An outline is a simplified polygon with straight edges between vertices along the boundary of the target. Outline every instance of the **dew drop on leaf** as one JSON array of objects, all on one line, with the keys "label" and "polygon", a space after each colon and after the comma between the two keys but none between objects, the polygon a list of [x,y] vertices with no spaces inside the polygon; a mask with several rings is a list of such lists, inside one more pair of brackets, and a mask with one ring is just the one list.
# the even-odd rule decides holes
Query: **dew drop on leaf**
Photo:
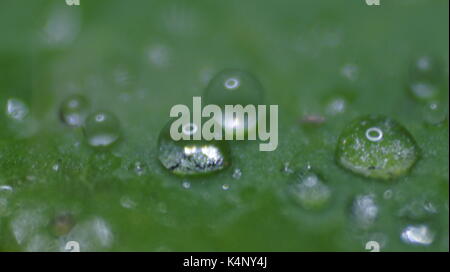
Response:
[{"label": "dew drop on leaf", "polygon": [[203,97],[206,104],[212,104],[220,106],[223,114],[222,119],[223,120],[222,125],[225,132],[233,134],[235,129],[243,128],[243,132],[247,132],[256,129],[257,123],[256,117],[251,119],[242,116],[226,117],[224,109],[225,105],[242,105],[244,108],[248,105],[259,105],[263,104],[264,98],[263,100],[264,93],[262,85],[257,78],[248,72],[236,69],[227,69],[220,72],[211,79],[206,89]]},{"label": "dew drop on leaf", "polygon": [[409,92],[413,98],[420,102],[429,102],[432,100],[439,100],[439,98],[443,93],[443,83],[445,76],[444,77],[443,67],[442,63],[436,58],[428,56],[422,56],[413,62],[410,68],[408,87]]},{"label": "dew drop on leaf", "polygon": [[425,246],[432,244],[435,235],[434,234],[429,228],[428,226],[424,225],[410,225],[403,229],[401,236],[402,241],[403,241],[408,244],[422,245]]},{"label": "dew drop on leaf", "polygon": [[14,98],[10,98],[7,102],[6,109],[6,113],[9,118],[13,120],[20,121],[24,120],[27,115],[28,115],[29,111],[28,106],[22,101],[18,99]]},{"label": "dew drop on leaf", "polygon": [[371,194],[361,195],[356,196],[352,204],[351,210],[353,218],[357,225],[362,228],[369,228],[375,221],[378,216],[379,210],[378,206],[375,200],[375,196]]},{"label": "dew drop on leaf", "polygon": [[60,109],[60,117],[63,122],[69,126],[75,127],[79,127],[83,125],[89,111],[89,103],[87,99],[83,96],[79,95],[72,95],[64,100],[61,104]]},{"label": "dew drop on leaf", "polygon": [[419,149],[414,139],[409,132],[393,119],[381,116],[366,116],[352,121],[342,132],[339,138],[337,148],[336,157],[339,164],[346,169],[369,178],[384,179],[390,179],[398,177],[405,174],[412,167],[419,157]]},{"label": "dew drop on leaf", "polygon": [[226,168],[231,164],[230,151],[227,143],[223,141],[217,141],[213,140],[209,141],[203,140],[184,140],[182,139],[178,141],[173,140],[170,135],[170,127],[171,121],[161,132],[158,141],[158,159],[164,167],[173,173],[180,176],[189,175],[202,175],[217,172]]},{"label": "dew drop on leaf", "polygon": [[95,148],[107,148],[113,145],[120,139],[121,135],[120,123],[116,116],[111,113],[100,111],[87,116],[84,128],[84,133],[88,144]]},{"label": "dew drop on leaf", "polygon": [[289,194],[293,200],[305,209],[310,210],[318,210],[324,208],[328,203],[331,197],[331,190],[328,185],[325,184],[318,174],[311,171],[307,171],[301,172],[295,175],[295,179],[293,183],[289,186],[288,190]]}]

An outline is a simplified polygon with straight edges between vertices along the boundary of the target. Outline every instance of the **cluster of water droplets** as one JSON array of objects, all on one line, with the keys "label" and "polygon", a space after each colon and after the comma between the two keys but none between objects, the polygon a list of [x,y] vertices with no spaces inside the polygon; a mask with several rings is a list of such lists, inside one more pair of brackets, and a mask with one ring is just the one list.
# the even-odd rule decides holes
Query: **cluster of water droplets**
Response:
[{"label": "cluster of water droplets", "polygon": [[441,60],[437,58],[429,56],[421,56],[412,63],[409,73],[408,86],[407,88],[411,96],[415,99],[422,109],[422,115],[425,122],[435,125],[443,122],[447,119],[448,121],[448,78],[446,78],[444,71],[444,66]]}]

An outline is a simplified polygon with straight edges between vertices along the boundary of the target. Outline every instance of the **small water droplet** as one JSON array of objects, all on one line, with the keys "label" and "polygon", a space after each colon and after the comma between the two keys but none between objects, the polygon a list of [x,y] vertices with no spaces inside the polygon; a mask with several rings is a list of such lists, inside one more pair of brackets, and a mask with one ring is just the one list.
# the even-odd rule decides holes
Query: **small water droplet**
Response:
[{"label": "small water droplet", "polygon": [[134,163],[134,172],[137,174],[135,175],[141,176],[145,174],[146,170],[144,164],[139,161],[138,161]]},{"label": "small water droplet", "polygon": [[413,98],[420,102],[429,102],[432,100],[439,100],[439,96],[443,95],[443,83],[445,76],[444,77],[443,67],[442,63],[436,58],[428,56],[422,56],[416,60],[410,68],[409,81],[408,88]]},{"label": "small water droplet", "polygon": [[[223,108],[226,105],[241,105],[244,107],[248,105],[259,105],[263,104],[263,87],[257,78],[248,72],[236,69],[226,69],[215,75],[210,81],[203,96],[205,103],[217,105]],[[249,118],[242,116],[226,117],[224,109],[223,111],[223,116],[216,117],[223,120],[222,124],[225,133],[235,134],[238,129],[243,128],[244,133],[256,129],[257,122],[256,118],[249,119]]]},{"label": "small water droplet", "polygon": [[9,199],[13,192],[13,188],[11,186],[7,185],[0,185],[0,217],[9,215],[10,214],[9,203]]},{"label": "small water droplet", "polygon": [[118,119],[113,114],[103,111],[99,111],[88,116],[85,123],[84,129],[84,133],[88,144],[95,148],[106,148],[111,146],[119,140],[121,136],[120,124]]},{"label": "small water droplet", "polygon": [[422,114],[425,122],[431,125],[437,125],[442,123],[446,120],[448,120],[448,101],[445,103],[438,101],[434,101],[427,104],[423,107],[423,112]]},{"label": "small water droplet", "polygon": [[383,193],[383,198],[387,200],[392,198],[393,194],[393,191],[389,189],[387,190]]},{"label": "small water droplet", "polygon": [[147,52],[147,56],[150,62],[150,63],[159,68],[167,67],[170,61],[169,48],[166,46],[162,44],[155,44],[150,47]]},{"label": "small water droplet", "polygon": [[237,169],[234,169],[232,176],[234,179],[240,179],[242,175],[242,172],[239,168],[235,168]]},{"label": "small water droplet", "polygon": [[120,200],[120,205],[124,208],[128,209],[132,209],[136,207],[137,205],[137,204],[131,197],[127,196],[122,196]]},{"label": "small water droplet", "polygon": [[228,184],[223,184],[222,186],[222,190],[227,191],[230,189],[230,185]]},{"label": "small water droplet", "polygon": [[190,189],[191,187],[191,183],[188,181],[183,181],[182,183],[182,187],[185,189]]},{"label": "small water droplet", "polygon": [[307,171],[305,172],[301,172],[296,175],[294,183],[289,186],[288,189],[289,194],[294,201],[301,205],[304,209],[311,210],[316,210],[324,208],[328,203],[331,197],[331,190],[322,180],[317,174],[311,171]]},{"label": "small water droplet", "polygon": [[53,171],[58,172],[60,169],[60,164],[59,163],[55,163],[54,165],[53,163],[52,169]]},{"label": "small water droplet", "polygon": [[60,109],[60,117],[63,122],[68,125],[74,127],[79,127],[83,125],[89,111],[89,104],[88,100],[84,97],[80,95],[72,95],[64,100],[61,104]]},{"label": "small water droplet", "polygon": [[292,169],[289,162],[285,162],[283,165],[282,170],[282,172],[288,175],[292,174],[294,173],[294,169]]},{"label": "small water droplet", "polygon": [[353,202],[352,207],[352,214],[355,221],[359,226],[363,228],[367,228],[371,226],[375,221],[378,215],[379,210],[378,206],[375,201],[375,196],[371,194],[366,195],[358,195]]},{"label": "small water droplet", "polygon": [[435,235],[434,234],[429,228],[428,226],[424,225],[412,225],[408,226],[404,229],[403,230],[401,234],[401,238],[405,243],[418,245],[422,245],[426,246],[432,244]]},{"label": "small water droplet", "polygon": [[7,100],[6,111],[7,116],[12,119],[17,121],[21,121],[25,119],[29,112],[29,110],[26,104],[22,101],[18,99],[14,98],[11,98]]},{"label": "small water droplet", "polygon": [[11,230],[16,240],[19,245],[23,245],[27,241],[34,235],[42,228],[48,224],[48,220],[44,215],[41,209],[23,209],[16,213],[10,222]]},{"label": "small water droplet", "polygon": [[398,214],[401,217],[407,218],[413,220],[424,220],[428,219],[433,215],[437,214],[438,212],[437,208],[432,202],[425,198],[414,198],[399,209]]},{"label": "small water droplet", "polygon": [[357,66],[354,64],[347,64],[342,67],[340,72],[342,76],[346,78],[351,81],[355,81],[358,77],[359,71],[358,66]]},{"label": "small water droplet", "polygon": [[395,121],[389,118],[380,116],[366,116],[357,119],[352,122],[344,129],[339,138],[337,148],[337,160],[341,166],[353,172],[370,178],[387,179],[395,178],[404,174],[410,169],[417,160],[419,156],[419,149],[413,138],[408,131]]},{"label": "small water droplet", "polygon": [[230,165],[231,161],[229,148],[226,142],[222,141],[188,140],[184,140],[174,141],[170,135],[170,122],[160,133],[158,144],[158,156],[159,160],[166,169],[177,175],[197,175],[213,173],[224,169]]}]

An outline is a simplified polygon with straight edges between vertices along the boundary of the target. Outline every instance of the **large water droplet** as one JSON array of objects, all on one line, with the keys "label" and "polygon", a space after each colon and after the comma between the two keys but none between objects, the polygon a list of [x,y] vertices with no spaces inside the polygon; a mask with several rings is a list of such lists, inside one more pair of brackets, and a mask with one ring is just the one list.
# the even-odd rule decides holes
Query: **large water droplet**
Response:
[{"label": "large water droplet", "polygon": [[223,141],[187,140],[182,140],[176,141],[171,138],[170,133],[170,122],[160,133],[158,144],[158,158],[164,167],[177,175],[195,175],[213,173],[224,169],[230,165],[231,163],[229,148],[227,143]]},{"label": "large water droplet", "polygon": [[296,175],[294,183],[290,185],[288,189],[290,194],[291,198],[299,204],[305,209],[310,210],[317,210],[322,208],[326,206],[330,200],[331,194],[331,190],[322,180],[317,174],[311,171],[307,171],[305,172],[301,172]]},{"label": "large water droplet", "polygon": [[419,149],[410,133],[398,123],[390,118],[379,116],[367,116],[357,119],[352,122],[344,129],[339,138],[337,148],[337,160],[340,165],[353,172],[367,177],[381,179],[391,179],[405,174],[413,165],[417,160],[419,156]]},{"label": "large water droplet", "polygon": [[244,133],[256,128],[257,124],[256,115],[255,118],[251,118],[240,116],[229,117],[225,116],[224,105],[242,105],[244,108],[248,105],[261,105],[263,102],[263,88],[258,79],[248,72],[236,69],[226,69],[215,75],[209,83],[206,89],[203,97],[206,104],[210,104],[219,105],[222,109],[223,114],[222,119],[222,125],[226,133],[235,134],[234,130],[243,129]]},{"label": "large water droplet", "polygon": [[428,226],[424,225],[420,225],[414,226],[415,225],[411,225],[409,226],[408,226],[404,229],[403,230],[401,234],[401,238],[404,242],[409,244],[424,245],[429,245],[433,242],[434,238],[434,233],[430,230]]},{"label": "large water droplet", "polygon": [[121,132],[119,120],[112,114],[104,111],[100,111],[92,114],[87,117],[85,122],[84,131],[87,142],[90,146],[97,148],[106,148],[111,146],[119,140],[121,136]]},{"label": "large water droplet", "polygon": [[86,118],[88,114],[89,108],[89,104],[88,100],[84,97],[80,95],[72,95],[64,100],[61,105],[60,110],[60,117],[63,122],[70,126],[79,127],[83,125]]}]

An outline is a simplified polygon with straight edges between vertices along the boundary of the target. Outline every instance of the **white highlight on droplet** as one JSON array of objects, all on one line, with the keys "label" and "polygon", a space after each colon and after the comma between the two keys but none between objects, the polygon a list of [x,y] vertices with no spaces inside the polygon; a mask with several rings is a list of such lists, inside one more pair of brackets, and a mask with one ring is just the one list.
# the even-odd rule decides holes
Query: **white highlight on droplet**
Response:
[{"label": "white highlight on droplet", "polygon": [[187,123],[189,124],[185,124],[182,128],[183,133],[186,135],[192,135],[196,133],[198,129],[197,125],[193,123]]},{"label": "white highlight on droplet", "polygon": [[367,129],[365,134],[367,139],[373,142],[377,142],[383,139],[383,134],[382,130],[376,127],[372,127],[372,128]]},{"label": "white highlight on droplet", "polygon": [[235,78],[230,78],[225,81],[224,85],[226,88],[231,90],[234,89],[238,88],[240,84],[239,80]]}]

